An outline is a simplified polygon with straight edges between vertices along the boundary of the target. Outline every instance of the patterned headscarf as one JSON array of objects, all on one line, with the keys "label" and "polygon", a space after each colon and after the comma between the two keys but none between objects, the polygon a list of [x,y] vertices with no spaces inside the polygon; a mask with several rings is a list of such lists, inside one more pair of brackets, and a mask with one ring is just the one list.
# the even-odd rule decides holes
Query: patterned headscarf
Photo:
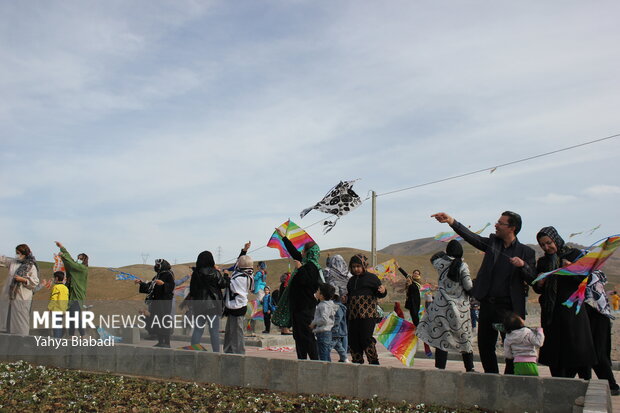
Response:
[{"label": "patterned headscarf", "polygon": [[541,229],[538,233],[536,237],[538,242],[543,236],[547,236],[555,243],[558,253],[565,247],[565,242],[553,226],[549,226]]},{"label": "patterned headscarf", "polygon": [[351,257],[349,264],[349,269],[352,273],[352,268],[353,264],[358,264],[362,266],[365,272],[368,267],[368,258],[364,255],[360,253],[355,255]]},{"label": "patterned headscarf", "polygon": [[320,250],[319,246],[315,244],[305,252],[305,255],[302,261],[303,266],[304,265],[308,263],[312,263],[316,266],[317,270],[318,270],[322,269],[319,263],[320,254]]},{"label": "patterned headscarf", "polygon": [[[37,264],[36,259],[32,253],[31,253],[22,260],[16,260],[20,265],[15,272],[15,276],[18,276],[26,278],[28,274],[32,267],[36,268],[38,273],[39,269]],[[18,289],[22,283],[17,282],[14,277],[10,286],[9,295],[9,299],[14,300],[17,294]]]}]

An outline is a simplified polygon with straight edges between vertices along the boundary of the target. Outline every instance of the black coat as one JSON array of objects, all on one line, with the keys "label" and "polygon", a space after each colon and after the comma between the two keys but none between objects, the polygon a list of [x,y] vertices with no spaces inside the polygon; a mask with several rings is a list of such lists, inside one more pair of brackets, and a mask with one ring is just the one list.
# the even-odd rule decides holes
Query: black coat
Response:
[{"label": "black coat", "polygon": [[[320,274],[318,268],[312,263],[306,263],[299,268],[296,273],[289,282],[289,306],[291,313],[295,313],[299,311],[314,311],[316,307],[317,303],[316,299],[314,295],[319,286]],[[293,259],[301,262],[303,258],[301,253],[297,250],[289,239],[284,236],[283,240],[288,252]]]},{"label": "black coat", "polygon": [[211,313],[217,314],[221,314],[223,307],[223,296],[222,289],[226,288],[228,283],[226,278],[217,270],[211,267],[203,267],[205,268],[195,269],[192,275],[188,297],[191,300],[192,310],[195,315]]},{"label": "black coat", "polygon": [[[540,294],[539,301],[541,305],[541,321],[545,334],[545,340],[540,352],[539,363],[552,367],[576,368],[595,365],[597,360],[590,328],[590,321],[585,307],[577,315],[575,307],[569,308],[563,304],[577,289],[583,277],[578,276],[549,275],[541,288],[538,282],[533,289]],[[537,272],[541,273],[551,271],[558,268],[563,259],[573,262],[581,252],[577,249],[565,248],[558,254],[558,263],[553,263],[552,258],[546,255],[540,258],[537,263]]]},{"label": "black coat", "polygon": [[[421,299],[419,287],[416,282],[412,282],[412,283],[408,288],[407,286],[406,295],[405,308],[409,310],[412,320],[412,322],[416,327],[419,323],[419,311],[421,303]],[[403,269],[399,267],[398,269],[406,279],[409,275]]]},{"label": "black coat", "polygon": [[[452,226],[453,230],[463,238],[469,244],[485,253],[482,263],[475,280],[471,293],[473,297],[482,302],[487,298],[492,282],[493,267],[500,256],[504,241],[492,233],[488,238],[474,233],[460,223],[455,220]],[[510,282],[509,288],[511,301],[513,310],[524,319],[526,314],[525,307],[529,284],[535,279],[535,251],[531,248],[515,239],[515,257],[521,258],[525,263],[524,267],[520,268],[512,266],[509,276]]]}]

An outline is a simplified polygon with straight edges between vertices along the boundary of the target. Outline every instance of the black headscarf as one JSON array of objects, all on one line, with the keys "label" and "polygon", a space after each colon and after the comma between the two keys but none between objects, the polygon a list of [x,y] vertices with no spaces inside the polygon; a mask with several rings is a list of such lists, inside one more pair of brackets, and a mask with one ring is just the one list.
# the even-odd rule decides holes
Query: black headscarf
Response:
[{"label": "black headscarf", "polygon": [[448,278],[454,282],[459,282],[460,268],[462,263],[463,249],[461,244],[456,240],[451,240],[448,244],[446,250],[447,255],[454,258],[449,268],[448,275],[447,273]]},{"label": "black headscarf", "polygon": [[211,268],[215,267],[215,262],[212,253],[209,251],[203,251],[198,255],[196,263],[196,268],[197,270],[203,268]]},{"label": "black headscarf", "polygon": [[171,265],[164,259],[156,259],[155,262],[154,269],[158,274],[165,271],[170,271],[171,269]]}]

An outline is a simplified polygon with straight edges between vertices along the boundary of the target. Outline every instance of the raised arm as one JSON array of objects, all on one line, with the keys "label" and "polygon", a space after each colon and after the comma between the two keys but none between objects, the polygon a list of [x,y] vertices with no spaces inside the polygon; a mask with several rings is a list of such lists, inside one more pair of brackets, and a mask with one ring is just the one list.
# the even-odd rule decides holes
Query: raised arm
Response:
[{"label": "raised arm", "polygon": [[285,246],[289,254],[292,258],[293,259],[301,262],[303,258],[302,259],[302,254],[298,251],[289,239],[285,236],[282,239]]},{"label": "raised arm", "polygon": [[476,248],[482,251],[487,251],[490,244],[490,239],[479,235],[471,231],[448,214],[443,212],[439,212],[431,216],[441,223],[448,223],[453,230],[467,242]]}]

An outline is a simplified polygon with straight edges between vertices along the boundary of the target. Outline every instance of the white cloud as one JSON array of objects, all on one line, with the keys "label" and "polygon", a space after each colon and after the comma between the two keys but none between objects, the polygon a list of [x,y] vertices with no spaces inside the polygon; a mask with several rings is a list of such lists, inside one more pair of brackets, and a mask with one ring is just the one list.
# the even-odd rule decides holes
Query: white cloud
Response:
[{"label": "white cloud", "polygon": [[[0,161],[0,221],[7,226],[7,248],[25,237],[44,250],[56,233],[68,244],[90,251],[94,264],[113,265],[136,262],[142,249],[162,256],[194,259],[196,251],[223,246],[225,256],[234,256],[242,242],[252,237],[256,247],[265,242],[274,226],[320,199],[340,179],[362,178],[354,188],[364,198],[370,188],[380,193],[491,166],[612,134],[617,126],[616,107],[620,106],[620,86],[614,69],[620,62],[616,49],[620,34],[616,19],[620,6],[611,0],[594,8],[575,2],[561,9],[543,3],[484,5],[484,13],[468,2],[447,15],[441,6],[402,1],[386,6],[374,3],[267,2],[258,14],[251,4],[208,3],[191,0],[173,3],[156,1],[84,6],[81,2],[50,4],[36,11],[20,3],[3,3],[0,11],[12,36],[0,37],[0,93]],[[524,238],[549,223],[570,231],[594,226],[585,219],[596,195],[618,196],[619,187],[600,185],[600,164],[618,164],[619,139],[473,176],[378,198],[379,245],[432,235],[445,229],[428,216],[443,209],[474,227],[492,221],[506,208],[524,215]],[[318,225],[311,230],[322,248],[342,246],[369,247],[369,204],[341,219],[336,228],[324,237]],[[12,222],[33,222],[22,234]],[[609,210],[605,219],[618,222],[620,212]],[[276,253],[262,248],[259,258],[274,258]],[[305,220],[316,222],[322,214],[314,213]],[[571,188],[587,188],[581,194],[570,193]]]},{"label": "white cloud", "polygon": [[588,195],[595,196],[616,195],[620,194],[620,186],[610,185],[595,185],[584,189],[584,193]]},{"label": "white cloud", "polygon": [[564,204],[578,200],[577,196],[572,195],[552,193],[549,193],[544,196],[537,198],[530,198],[544,203],[551,204]]}]

